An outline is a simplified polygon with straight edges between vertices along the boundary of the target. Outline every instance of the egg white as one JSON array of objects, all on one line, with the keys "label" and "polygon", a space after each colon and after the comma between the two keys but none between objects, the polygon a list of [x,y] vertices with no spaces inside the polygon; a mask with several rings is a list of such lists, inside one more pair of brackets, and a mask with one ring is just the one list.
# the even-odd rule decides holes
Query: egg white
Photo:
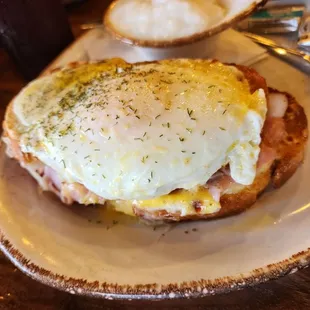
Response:
[{"label": "egg white", "polygon": [[14,100],[13,109],[20,124],[21,146],[23,152],[31,153],[58,173],[62,181],[80,183],[99,196],[109,200],[133,200],[142,205],[141,200],[151,199],[165,195],[178,188],[190,190],[206,183],[211,176],[224,165],[229,164],[232,178],[238,183],[246,185],[251,184],[254,180],[259,152],[260,136],[266,113],[266,98],[262,88],[251,94],[248,83],[235,67],[207,61],[191,60],[173,60],[150,63],[131,65],[119,60],[112,60],[99,63],[85,64],[73,69],[65,69],[38,79],[26,86]]}]

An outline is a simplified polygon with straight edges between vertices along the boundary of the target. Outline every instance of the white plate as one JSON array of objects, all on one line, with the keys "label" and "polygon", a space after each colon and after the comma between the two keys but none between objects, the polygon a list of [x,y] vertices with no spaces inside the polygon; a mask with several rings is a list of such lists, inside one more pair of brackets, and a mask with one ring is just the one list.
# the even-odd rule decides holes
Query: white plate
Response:
[{"label": "white plate", "polygon": [[[154,230],[126,216],[107,214],[103,209],[79,206],[67,207],[61,204],[53,195],[40,193],[34,180],[13,160],[6,158],[2,147],[0,157],[0,222],[1,236],[0,245],[2,250],[16,266],[32,277],[51,286],[74,293],[108,298],[139,299],[158,299],[205,295],[228,291],[265,281],[296,270],[307,265],[310,260],[310,236],[309,232],[310,214],[310,193],[309,189],[310,177],[310,156],[306,156],[305,162],[288,183],[280,189],[263,195],[255,206],[241,215],[216,221],[188,223],[167,226]],[[310,79],[295,69],[271,57],[256,65],[258,71],[267,78],[269,85],[292,93],[303,106],[309,117]],[[59,61],[85,59],[85,52],[75,45]]]}]

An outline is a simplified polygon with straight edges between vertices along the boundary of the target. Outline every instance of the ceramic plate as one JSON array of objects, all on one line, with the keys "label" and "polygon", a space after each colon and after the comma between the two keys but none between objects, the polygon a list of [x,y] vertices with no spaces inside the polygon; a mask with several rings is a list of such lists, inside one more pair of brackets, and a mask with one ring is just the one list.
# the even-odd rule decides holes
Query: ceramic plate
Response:
[{"label": "ceramic plate", "polygon": [[[229,291],[269,280],[306,266],[310,259],[310,236],[309,232],[310,208],[310,157],[306,156],[305,162],[293,177],[280,190],[266,192],[251,209],[241,215],[215,221],[187,223],[169,225],[154,229],[139,223],[129,217],[106,212],[103,208],[87,207],[76,205],[70,207],[62,205],[57,198],[50,194],[40,192],[34,180],[13,160],[7,158],[2,147],[0,157],[0,209],[1,249],[17,267],[33,278],[43,283],[73,293],[107,298],[140,299],[159,299],[206,295]],[[309,117],[310,79],[293,68],[271,57],[256,65],[257,70],[267,78],[269,85],[292,93],[304,107]],[[56,65],[66,60],[75,60],[85,57],[85,53],[75,45]]]}]

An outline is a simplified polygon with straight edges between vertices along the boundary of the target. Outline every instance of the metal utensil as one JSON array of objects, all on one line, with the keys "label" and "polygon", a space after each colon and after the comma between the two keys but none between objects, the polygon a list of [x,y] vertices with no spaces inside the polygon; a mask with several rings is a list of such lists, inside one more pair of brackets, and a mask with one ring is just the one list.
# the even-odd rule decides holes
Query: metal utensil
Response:
[{"label": "metal utensil", "polygon": [[282,46],[278,44],[274,41],[270,39],[251,33],[245,32],[243,32],[244,35],[249,38],[256,43],[257,43],[268,48],[272,53],[286,61],[291,63],[296,66],[303,71],[304,71],[308,74],[310,74],[310,57],[307,53],[295,49]]},{"label": "metal utensil", "polygon": [[245,31],[257,33],[272,34],[276,34],[296,32],[300,24],[303,14],[305,10],[305,5],[282,5],[274,5],[268,8],[264,7],[253,14],[249,17],[240,22],[237,27],[240,31]]},{"label": "metal utensil", "polygon": [[306,51],[310,52],[310,13],[309,11],[303,16],[298,33],[298,41],[297,43],[299,48],[305,49]]}]

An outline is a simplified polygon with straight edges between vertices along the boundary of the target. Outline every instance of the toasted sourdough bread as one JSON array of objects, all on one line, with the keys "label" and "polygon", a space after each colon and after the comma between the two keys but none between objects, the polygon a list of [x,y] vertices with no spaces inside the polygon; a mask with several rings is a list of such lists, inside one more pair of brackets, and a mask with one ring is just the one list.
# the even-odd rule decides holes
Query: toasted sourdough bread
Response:
[{"label": "toasted sourdough bread", "polygon": [[[248,82],[252,93],[260,88],[264,89],[266,95],[276,93],[285,95],[288,100],[288,106],[283,117],[279,119],[273,120],[267,119],[262,132],[261,152],[256,177],[253,183],[249,186],[245,186],[237,184],[225,176],[214,181],[216,186],[222,182],[226,183],[225,189],[221,194],[220,199],[221,209],[217,212],[210,214],[201,214],[199,211],[199,201],[193,201],[193,207],[196,211],[195,215],[183,216],[179,213],[173,213],[163,210],[140,209],[138,206],[132,205],[133,213],[138,217],[151,222],[193,220],[218,218],[240,213],[252,205],[267,186],[271,183],[273,187],[278,188],[288,180],[296,170],[303,160],[305,146],[308,134],[307,125],[307,120],[303,109],[292,96],[287,93],[278,91],[267,87],[265,79],[259,75],[256,71],[243,66],[235,65],[244,75],[240,79],[245,78]],[[41,162],[31,154],[22,153],[19,146],[18,121],[14,114],[11,102],[8,106],[3,124],[4,131],[3,135],[4,139],[9,147],[9,156],[16,158],[25,168],[29,164],[38,162],[42,166]],[[90,192],[82,185],[78,184],[90,200],[83,199],[84,204],[104,203],[104,199]],[[61,190],[52,182],[48,182],[44,189],[51,191],[58,195],[65,203],[70,204],[74,201],[63,199]],[[41,186],[40,177],[42,177],[42,172],[38,173],[31,173],[37,180]],[[77,62],[69,64],[66,68],[73,68],[82,64]]]}]

